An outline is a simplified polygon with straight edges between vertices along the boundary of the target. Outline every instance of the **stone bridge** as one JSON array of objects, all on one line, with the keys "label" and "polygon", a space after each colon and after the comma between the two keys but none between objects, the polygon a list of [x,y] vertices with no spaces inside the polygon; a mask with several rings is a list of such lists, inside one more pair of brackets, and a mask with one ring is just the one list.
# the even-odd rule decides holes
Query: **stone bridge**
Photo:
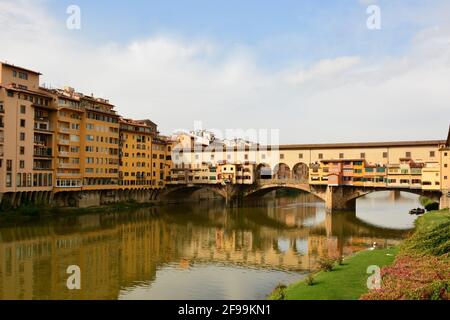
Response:
[{"label": "stone bridge", "polygon": [[227,184],[223,185],[219,184],[215,185],[205,184],[170,185],[160,193],[160,199],[164,200],[188,196],[201,189],[206,189],[216,194],[225,199],[228,204],[244,198],[257,197],[263,196],[273,191],[283,189],[292,189],[307,192],[324,201],[327,211],[353,211],[356,207],[356,200],[359,198],[374,192],[385,191],[391,191],[406,192],[429,197],[429,198],[439,202],[443,196],[441,191],[430,191],[418,189],[404,188],[371,187],[351,186],[337,186],[313,185],[293,179],[262,179],[251,185],[235,185]]}]

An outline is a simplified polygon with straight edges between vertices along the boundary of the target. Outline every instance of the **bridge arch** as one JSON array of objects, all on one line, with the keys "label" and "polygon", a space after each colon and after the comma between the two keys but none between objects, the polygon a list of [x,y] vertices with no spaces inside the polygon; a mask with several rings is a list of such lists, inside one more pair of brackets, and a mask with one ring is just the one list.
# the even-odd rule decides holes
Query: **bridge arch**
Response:
[{"label": "bridge arch", "polygon": [[436,191],[430,190],[430,191],[418,189],[402,188],[394,189],[378,188],[372,189],[374,188],[356,188],[352,194],[348,196],[348,201],[352,200],[356,200],[370,194],[395,191],[397,193],[403,192],[420,196],[425,196],[435,201],[439,201],[441,195],[441,191]]},{"label": "bridge arch", "polygon": [[309,181],[309,167],[304,163],[298,163],[294,165],[292,172],[292,177],[293,179],[298,181],[301,183],[308,183]]},{"label": "bridge arch", "polygon": [[269,164],[265,163],[260,163],[256,168],[256,173],[257,179],[267,180],[272,179],[272,175],[273,173],[271,168]]},{"label": "bridge arch", "polygon": [[268,182],[260,181],[258,187],[247,191],[244,193],[244,197],[258,197],[263,196],[269,193],[277,190],[286,189],[297,190],[305,192],[310,194],[316,197],[316,198],[324,201],[325,199],[320,192],[315,192],[318,190],[314,190],[306,183],[299,183],[291,182],[281,183],[280,180],[275,181],[271,181],[267,180]]},{"label": "bridge arch", "polygon": [[227,194],[226,190],[219,185],[213,185],[209,186],[201,185],[183,185],[185,186],[175,187],[160,192],[157,196],[163,200],[169,200],[175,197],[180,198],[188,198],[194,193],[200,190],[205,190],[210,191],[224,199],[227,199]]},{"label": "bridge arch", "polygon": [[278,163],[274,168],[273,173],[273,177],[274,179],[283,180],[291,179],[291,170],[289,166],[287,164],[283,163]]}]

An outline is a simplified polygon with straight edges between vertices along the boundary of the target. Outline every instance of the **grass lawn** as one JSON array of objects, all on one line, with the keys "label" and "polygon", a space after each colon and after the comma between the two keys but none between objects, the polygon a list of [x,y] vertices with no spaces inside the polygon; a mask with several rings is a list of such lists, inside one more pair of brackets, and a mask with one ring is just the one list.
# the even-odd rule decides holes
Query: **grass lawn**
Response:
[{"label": "grass lawn", "polygon": [[437,226],[443,223],[450,221],[450,212],[449,208],[444,210],[436,211],[429,212],[425,214],[418,219],[416,223],[416,230],[419,231],[428,231],[433,229]]},{"label": "grass lawn", "polygon": [[367,279],[371,275],[367,273],[367,268],[372,265],[376,265],[380,267],[392,264],[398,251],[397,247],[390,249],[384,249],[369,251],[362,251],[351,257],[345,259],[343,265],[336,265],[333,271],[329,272],[320,272],[315,275],[314,285],[308,286],[304,281],[292,285],[287,288],[285,292],[285,299],[290,300],[357,300],[360,296],[368,291],[367,284]]}]

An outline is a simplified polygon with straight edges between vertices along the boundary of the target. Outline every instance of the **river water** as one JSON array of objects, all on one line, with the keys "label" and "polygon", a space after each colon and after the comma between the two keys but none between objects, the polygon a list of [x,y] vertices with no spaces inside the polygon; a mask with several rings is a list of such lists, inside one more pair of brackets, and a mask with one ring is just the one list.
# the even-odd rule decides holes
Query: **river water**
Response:
[{"label": "river water", "polygon": [[[0,299],[263,299],[280,283],[286,284],[302,279],[309,270],[315,268],[319,257],[334,257],[351,254],[371,247],[375,241],[379,248],[398,244],[413,227],[415,218],[407,213],[410,209],[419,206],[417,197],[406,193],[380,192],[358,199],[356,212],[326,214],[323,202],[303,193],[293,196],[279,196],[273,195],[244,203],[240,208],[227,208],[220,203],[207,201],[194,204],[173,205],[141,209],[132,212],[104,213],[46,219],[18,226],[0,227]],[[69,266],[79,266],[81,290],[68,290],[67,284]]]}]

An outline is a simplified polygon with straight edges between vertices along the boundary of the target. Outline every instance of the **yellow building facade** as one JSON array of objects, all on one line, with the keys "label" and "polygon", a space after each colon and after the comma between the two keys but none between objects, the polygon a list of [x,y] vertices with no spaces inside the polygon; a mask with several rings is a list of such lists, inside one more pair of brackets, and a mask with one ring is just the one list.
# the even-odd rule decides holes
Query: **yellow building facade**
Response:
[{"label": "yellow building facade", "polygon": [[155,184],[153,176],[152,154],[153,150],[152,145],[153,139],[157,134],[157,126],[149,120],[137,121],[126,119],[121,119],[120,124],[120,167],[119,171],[120,187],[131,188],[152,188]]}]

